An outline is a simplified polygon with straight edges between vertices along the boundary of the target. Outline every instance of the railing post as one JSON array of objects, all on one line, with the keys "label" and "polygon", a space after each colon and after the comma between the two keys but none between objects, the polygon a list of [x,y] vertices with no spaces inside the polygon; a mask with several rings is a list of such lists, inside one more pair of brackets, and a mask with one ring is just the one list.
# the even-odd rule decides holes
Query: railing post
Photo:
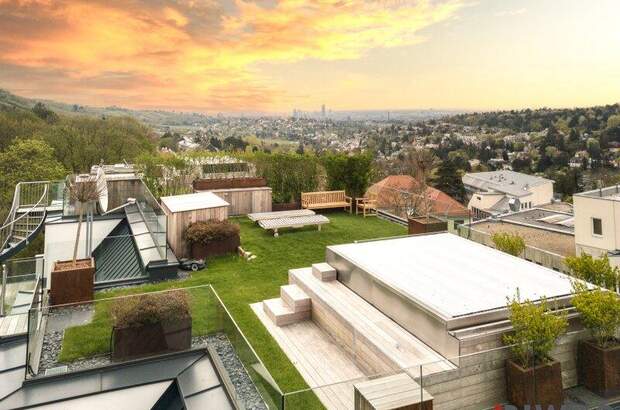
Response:
[{"label": "railing post", "polygon": [[0,293],[0,316],[4,316],[5,315],[4,308],[5,303],[6,289],[7,271],[6,264],[2,264],[2,283]]}]

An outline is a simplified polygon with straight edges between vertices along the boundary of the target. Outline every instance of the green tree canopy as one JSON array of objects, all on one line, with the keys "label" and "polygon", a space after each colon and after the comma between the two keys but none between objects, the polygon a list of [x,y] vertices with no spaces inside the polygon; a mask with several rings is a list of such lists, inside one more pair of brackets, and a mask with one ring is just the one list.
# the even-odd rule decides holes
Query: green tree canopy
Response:
[{"label": "green tree canopy", "polygon": [[363,196],[370,183],[373,170],[373,162],[372,155],[368,152],[354,154],[334,153],[327,154],[321,158],[326,171],[328,189],[333,190],[345,190],[347,194],[352,197],[359,197]]}]

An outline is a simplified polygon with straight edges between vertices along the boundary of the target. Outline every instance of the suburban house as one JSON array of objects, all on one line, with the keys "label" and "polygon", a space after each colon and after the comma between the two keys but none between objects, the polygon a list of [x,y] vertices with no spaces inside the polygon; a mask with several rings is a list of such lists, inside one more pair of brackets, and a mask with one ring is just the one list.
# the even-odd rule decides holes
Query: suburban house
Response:
[{"label": "suburban house", "polygon": [[576,194],[573,197],[573,202],[575,217],[575,245],[577,254],[585,253],[597,257],[607,253],[613,266],[620,266],[620,240],[618,236],[620,228],[620,187],[617,185]]},{"label": "suburban house", "polygon": [[468,208],[475,218],[485,218],[490,216],[532,208],[551,203],[553,199],[553,185],[554,181],[540,177],[506,170],[464,174],[462,180],[469,198]]},{"label": "suburban house", "polygon": [[401,218],[405,218],[412,214],[425,214],[425,207],[429,214],[435,217],[460,223],[465,222],[469,217],[469,210],[455,199],[440,190],[430,186],[426,187],[424,195],[420,192],[419,183],[416,179],[409,175],[391,175],[370,186],[366,192],[366,197],[376,198],[378,209],[385,213],[389,213]]}]

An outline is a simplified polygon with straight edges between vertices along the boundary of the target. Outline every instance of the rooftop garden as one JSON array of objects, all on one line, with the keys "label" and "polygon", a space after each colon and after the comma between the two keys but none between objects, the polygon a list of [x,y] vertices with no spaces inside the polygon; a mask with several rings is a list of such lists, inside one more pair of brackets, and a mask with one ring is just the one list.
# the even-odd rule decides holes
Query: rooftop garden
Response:
[{"label": "rooftop garden", "polygon": [[[324,261],[326,246],[360,240],[393,236],[406,234],[406,228],[377,218],[365,219],[341,212],[328,214],[331,222],[319,233],[312,227],[291,231],[285,231],[277,239],[245,218],[234,219],[240,226],[242,247],[258,256],[250,262],[236,255],[218,257],[209,260],[207,269],[192,273],[191,278],[181,281],[171,281],[97,293],[96,299],[101,300],[126,295],[211,284],[284,393],[308,388],[303,379],[250,308],[250,304],[278,296],[280,286],[287,283],[288,269],[309,266],[313,263]],[[95,304],[95,313],[92,322],[86,325],[67,328],[58,360],[66,362],[109,352],[113,318],[111,310],[114,300]],[[207,291],[199,289],[189,291],[188,303],[192,312],[192,336],[205,334],[211,320],[206,305]],[[317,400],[316,407],[321,407]]]}]

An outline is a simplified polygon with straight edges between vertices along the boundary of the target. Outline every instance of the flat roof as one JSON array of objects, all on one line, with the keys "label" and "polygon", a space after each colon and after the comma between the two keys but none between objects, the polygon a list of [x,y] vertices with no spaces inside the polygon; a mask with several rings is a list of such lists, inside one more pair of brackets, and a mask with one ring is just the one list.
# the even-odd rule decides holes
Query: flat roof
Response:
[{"label": "flat roof", "polygon": [[506,310],[507,298],[515,295],[518,289],[522,298],[538,302],[542,297],[553,298],[565,297],[571,294],[572,288],[569,276],[521,259],[449,233],[441,233],[342,245],[330,246],[329,250],[346,259],[379,281],[406,297],[428,308],[448,320],[489,311]]},{"label": "flat roof", "polygon": [[549,231],[553,231],[567,234],[574,235],[574,215],[569,213],[539,208],[535,208],[496,217],[495,219],[507,222],[531,227]]},{"label": "flat roof", "polygon": [[477,189],[491,190],[508,194],[519,197],[529,194],[529,188],[540,185],[544,183],[553,183],[553,181],[548,179],[533,175],[526,174],[508,170],[499,170],[486,172],[470,173],[465,174],[462,178],[464,184],[475,187]]},{"label": "flat roof", "polygon": [[164,197],[160,198],[162,203],[173,213],[212,208],[223,207],[228,207],[230,204],[212,192],[200,192],[198,193],[188,194]]}]

